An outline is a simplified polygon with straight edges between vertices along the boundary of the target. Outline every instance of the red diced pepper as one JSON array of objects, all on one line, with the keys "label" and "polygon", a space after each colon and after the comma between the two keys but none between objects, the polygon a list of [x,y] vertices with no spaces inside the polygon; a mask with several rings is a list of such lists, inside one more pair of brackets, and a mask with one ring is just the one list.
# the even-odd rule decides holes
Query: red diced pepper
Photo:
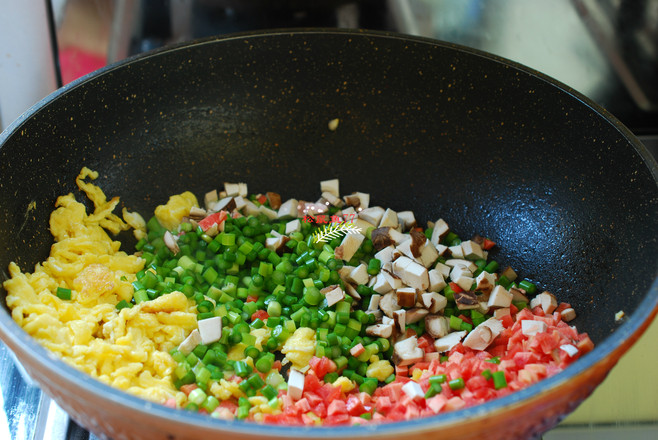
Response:
[{"label": "red diced pepper", "polygon": [[450,282],[449,284],[451,289],[456,293],[460,293],[464,291],[458,284],[454,282]]},{"label": "red diced pepper", "polygon": [[461,313],[458,317],[463,321],[471,325],[473,325],[473,322],[470,317],[468,317],[462,314]]},{"label": "red diced pepper", "polygon": [[487,238],[486,237],[483,241],[482,248],[485,250],[489,250],[493,248],[496,244],[495,242]]}]

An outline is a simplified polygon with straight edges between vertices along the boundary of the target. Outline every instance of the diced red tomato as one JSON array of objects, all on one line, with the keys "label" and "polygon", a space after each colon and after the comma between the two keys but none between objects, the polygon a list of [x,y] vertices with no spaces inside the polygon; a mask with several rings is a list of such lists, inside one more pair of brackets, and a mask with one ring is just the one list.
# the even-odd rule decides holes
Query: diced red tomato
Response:
[{"label": "diced red tomato", "polygon": [[180,387],[180,391],[188,395],[194,390],[198,388],[198,387],[194,382],[193,384],[189,384],[183,385]]},{"label": "diced red tomato", "polygon": [[248,295],[248,296],[245,302],[254,302],[258,301],[259,297],[254,295]]},{"label": "diced red tomato", "polygon": [[427,333],[424,333],[423,335],[418,338],[418,347],[422,349],[427,353],[436,351],[434,344],[434,338]]},{"label": "diced red tomato", "polygon": [[265,310],[259,309],[251,315],[251,321],[253,321],[257,319],[264,321],[269,317],[268,313]]},{"label": "diced red tomato", "polygon": [[[510,315],[502,317],[504,329],[486,351],[475,351],[458,342],[449,352],[447,361],[441,362],[437,359],[419,362],[411,366],[395,367],[395,381],[377,388],[372,396],[356,389],[346,393],[339,387],[323,381],[326,374],[337,370],[336,364],[326,357],[312,357],[309,363],[310,369],[305,375],[304,391],[301,399],[294,401],[282,390],[278,391],[282,407],[281,415],[264,414],[264,422],[291,425],[315,424],[316,420],[310,413],[322,419],[322,424],[329,426],[387,421],[407,420],[476,405],[518,390],[560,371],[582,354],[592,349],[593,343],[586,333],[579,334],[570,326],[561,320],[559,313],[545,315],[540,308],[518,310],[512,306]],[[445,374],[449,380],[461,378],[466,383],[464,388],[452,390],[447,382],[442,384],[440,393],[428,399],[409,397],[402,389],[417,369],[423,370],[418,382],[423,390],[428,390],[431,375]],[[547,330],[531,336],[522,334],[522,320],[536,320],[546,324]],[[491,372],[504,371],[507,387],[496,390],[492,381],[481,374],[487,369]],[[425,334],[418,338],[418,346],[428,352],[434,352],[433,338]],[[579,350],[578,355],[570,357],[558,348],[564,344],[574,344]],[[372,415],[372,422],[359,417],[367,413]],[[461,315],[461,319],[469,323],[468,317]],[[197,385],[192,385],[185,389],[189,392]],[[359,346],[354,354],[363,352]],[[490,362],[495,355],[498,359],[494,362]]]},{"label": "diced red tomato", "polygon": [[491,250],[496,244],[495,242],[487,238],[484,238],[482,245],[482,248],[485,250]]},{"label": "diced red tomato", "polygon": [[326,374],[337,370],[337,366],[333,361],[326,357],[322,357],[320,358],[313,356],[309,362],[310,367],[315,373],[318,378],[323,379]]},{"label": "diced red tomato", "polygon": [[263,194],[262,194],[258,196],[257,200],[261,205],[266,203],[267,201],[267,196]]},{"label": "diced red tomato", "polygon": [[306,391],[315,392],[322,387],[323,384],[321,383],[319,378],[314,374],[306,374],[305,376],[304,389]]},{"label": "diced red tomato", "polygon": [[348,396],[346,404],[346,409],[348,413],[353,416],[359,416],[366,412],[365,406],[363,404],[356,395],[352,394]]},{"label": "diced red tomato", "polygon": [[202,230],[206,231],[216,224],[218,225],[222,223],[226,219],[228,215],[226,211],[221,211],[211,214],[200,221],[198,223]]}]

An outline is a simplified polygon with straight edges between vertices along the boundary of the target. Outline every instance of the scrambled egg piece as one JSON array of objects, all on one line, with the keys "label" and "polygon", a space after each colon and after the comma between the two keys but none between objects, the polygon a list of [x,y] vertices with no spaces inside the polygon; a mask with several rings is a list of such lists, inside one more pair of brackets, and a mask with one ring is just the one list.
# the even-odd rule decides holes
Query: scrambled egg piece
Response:
[{"label": "scrambled egg piece", "polygon": [[297,329],[286,341],[281,351],[292,364],[296,368],[304,371],[308,368],[309,362],[315,353],[316,347],[315,330],[305,327]]},{"label": "scrambled egg piece", "polygon": [[181,222],[183,217],[188,215],[192,207],[198,207],[198,203],[196,197],[193,193],[187,191],[181,194],[171,196],[166,205],[161,205],[155,208],[155,216],[161,225],[166,229],[171,230],[178,226]]},{"label": "scrambled egg piece", "polygon": [[[183,293],[176,292],[118,311],[115,305],[121,300],[131,301],[133,293],[132,283],[137,272],[143,269],[144,261],[139,257],[120,251],[120,243],[111,239],[105,230],[115,233],[129,229],[131,225],[143,226],[143,219],[135,214],[129,215],[128,224],[112,213],[119,201],[118,197],[108,201],[99,187],[83,181],[88,177],[95,179],[98,174],[84,167],[76,181],[79,187],[94,203],[94,213],[87,215],[84,205],[76,201],[72,194],[59,197],[50,219],[50,228],[55,241],[47,260],[36,266],[32,274],[22,272],[14,262],[10,264],[9,271],[11,278],[3,284],[8,293],[6,300],[12,312],[12,318],[40,343],[72,366],[108,384],[153,401],[162,402],[173,397],[180,399],[180,395],[169,378],[176,364],[167,351],[179,344],[189,332],[197,326],[195,310]],[[63,300],[56,296],[57,287],[72,289],[71,300]]]}]

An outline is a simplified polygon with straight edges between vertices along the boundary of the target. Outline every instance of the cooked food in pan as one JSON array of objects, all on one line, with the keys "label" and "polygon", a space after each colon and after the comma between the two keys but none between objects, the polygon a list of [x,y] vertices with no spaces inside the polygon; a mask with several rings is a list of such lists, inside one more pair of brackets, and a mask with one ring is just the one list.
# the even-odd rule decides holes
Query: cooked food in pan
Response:
[{"label": "cooked food in pan", "polygon": [[[120,199],[107,200],[99,187],[87,181],[98,175],[84,167],[76,182],[96,207],[92,214],[71,194],[59,197],[49,223],[55,241],[48,259],[27,274],[12,262],[9,280],[4,283],[13,319],[48,349],[68,363],[103,382],[149,400],[226,419],[242,419],[268,423],[313,425],[358,424],[412,419],[483,403],[552,376],[593,348],[590,338],[569,324],[576,311],[536,284],[550,285],[549,273],[535,283],[521,277],[510,267],[501,267],[489,254],[497,245],[485,236],[461,237],[438,215],[423,227],[412,211],[397,211],[371,203],[370,195],[357,192],[341,196],[338,180],[321,181],[319,199],[307,202],[273,193],[250,194],[245,183],[228,183],[205,194],[202,204],[192,192],[171,196],[146,223],[140,215],[123,210],[123,219],[112,213]],[[119,249],[121,244],[107,234],[132,229],[138,239],[133,256]]]}]

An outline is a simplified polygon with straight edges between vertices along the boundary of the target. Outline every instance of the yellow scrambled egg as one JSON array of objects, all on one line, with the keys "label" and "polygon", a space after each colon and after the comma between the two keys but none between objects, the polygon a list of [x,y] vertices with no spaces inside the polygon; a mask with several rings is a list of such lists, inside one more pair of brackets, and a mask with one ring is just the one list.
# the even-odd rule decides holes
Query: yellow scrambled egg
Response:
[{"label": "yellow scrambled egg", "polygon": [[161,205],[156,208],[154,213],[160,224],[165,228],[170,230],[173,229],[180,224],[183,218],[189,214],[192,207],[198,207],[198,203],[194,194],[188,191],[181,194],[171,196],[166,205]]},{"label": "yellow scrambled egg", "polygon": [[286,341],[281,351],[292,364],[296,368],[302,371],[306,371],[308,369],[310,359],[314,356],[316,348],[316,342],[315,338],[316,334],[315,330],[305,327],[297,329]]},{"label": "yellow scrambled egg", "polygon": [[[179,344],[197,324],[194,308],[182,293],[176,292],[118,311],[115,305],[121,300],[131,301],[133,290],[131,283],[144,264],[142,258],[119,251],[120,243],[111,239],[105,230],[115,233],[134,227],[137,238],[144,235],[146,225],[140,215],[124,211],[124,220],[111,213],[119,202],[118,197],[108,201],[100,188],[83,180],[98,178],[96,173],[84,167],[76,181],[78,186],[94,202],[94,213],[87,214],[84,205],[76,201],[72,194],[59,197],[56,204],[57,208],[51,215],[50,228],[55,241],[47,260],[36,266],[33,273],[24,273],[12,262],[9,269],[11,278],[4,283],[13,319],[40,343],[72,366],[106,383],[146,399],[162,402],[172,397],[182,398],[171,382],[170,376],[176,364],[167,351]],[[62,300],[56,295],[57,287],[72,289],[72,300]]]}]

